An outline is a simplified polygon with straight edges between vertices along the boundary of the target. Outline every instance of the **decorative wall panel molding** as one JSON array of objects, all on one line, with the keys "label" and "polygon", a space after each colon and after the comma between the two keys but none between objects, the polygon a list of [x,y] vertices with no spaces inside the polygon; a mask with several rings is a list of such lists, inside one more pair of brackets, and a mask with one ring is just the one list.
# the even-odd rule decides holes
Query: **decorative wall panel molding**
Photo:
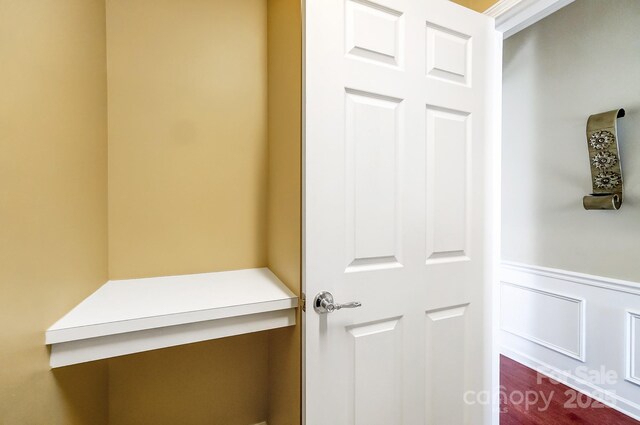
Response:
[{"label": "decorative wall panel molding", "polygon": [[628,381],[640,386],[640,313],[632,312],[628,311],[627,314],[628,318],[627,322],[628,330],[627,336],[628,340],[626,354],[627,365],[626,378]]},{"label": "decorative wall panel molding", "polygon": [[582,285],[598,287],[604,289],[632,294],[636,295],[640,295],[640,283],[636,282],[600,276],[577,272],[539,266],[529,265],[517,262],[503,261],[502,266],[503,273],[511,271],[571,282]]},{"label": "decorative wall panel molding", "polygon": [[585,311],[585,305],[584,300],[502,281],[501,293],[502,306],[501,313],[501,329],[560,353],[585,362],[585,325],[584,321]]},{"label": "decorative wall panel molding", "polygon": [[[557,302],[557,311],[548,313],[549,297],[539,301],[537,296],[518,299],[511,294],[503,294],[500,305],[502,319],[499,343],[503,354],[556,379],[632,417],[640,418],[640,283],[570,271],[512,262],[502,262],[501,274],[502,287],[508,286],[522,288],[521,292],[532,292],[558,295],[568,300],[581,300],[584,307],[580,331],[575,324],[575,304],[568,302]],[[535,326],[562,328],[560,332],[553,331],[552,336],[563,336],[555,345],[566,348],[579,337],[583,343],[583,359],[560,352],[556,347],[540,343],[540,339],[548,341],[543,330]],[[531,335],[518,330],[523,326],[511,318],[527,313],[532,321],[526,326],[533,326],[538,341],[527,337]],[[559,319],[565,316],[572,317],[568,326],[564,320]]]}]

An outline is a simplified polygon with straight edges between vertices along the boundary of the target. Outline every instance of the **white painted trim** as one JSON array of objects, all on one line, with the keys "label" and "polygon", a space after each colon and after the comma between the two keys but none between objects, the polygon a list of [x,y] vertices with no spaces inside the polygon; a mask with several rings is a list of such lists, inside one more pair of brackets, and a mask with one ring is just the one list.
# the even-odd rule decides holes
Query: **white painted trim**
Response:
[{"label": "white painted trim", "polygon": [[306,270],[307,266],[306,261],[307,241],[306,243],[307,214],[306,207],[307,203],[306,170],[306,149],[307,143],[306,138],[307,94],[306,89],[307,69],[307,48],[307,31],[308,29],[306,4],[308,0],[300,0],[301,14],[301,30],[302,34],[301,39],[301,112],[301,154],[300,158],[301,184],[301,192],[300,209],[301,213],[300,234],[301,241],[300,254],[300,274],[301,296],[303,300],[302,310],[300,315],[301,337],[301,370],[300,379],[301,425],[306,425],[306,408],[307,404],[306,385],[306,377],[307,373],[306,361],[307,357],[306,336],[306,303],[307,293]]},{"label": "white painted trim", "polygon": [[634,384],[640,386],[640,377],[634,369],[633,365],[635,356],[637,355],[635,347],[638,345],[635,336],[635,325],[634,321],[640,319],[640,313],[629,311],[627,311],[626,342],[625,357],[625,380]]},{"label": "white painted trim", "polygon": [[[640,316],[639,300],[640,290],[640,283],[576,272],[511,262],[502,262],[502,282],[513,282],[534,288],[554,292],[559,289],[575,298],[584,297],[589,304],[589,310],[585,312],[585,321],[594,325],[584,330],[583,341],[588,337],[591,363],[587,362],[584,366],[592,370],[602,367],[619,372],[620,381],[593,384],[578,371],[575,361],[563,358],[545,348],[540,348],[535,344],[517,339],[503,329],[501,347],[502,353],[530,367],[538,369],[544,374],[562,377],[561,382],[606,404],[629,416],[640,419],[640,406],[638,399],[640,380],[640,370],[633,370],[633,361],[638,352],[637,348],[638,341],[634,331],[640,325],[636,321]],[[606,320],[606,324],[599,323],[601,314],[612,314]]]},{"label": "white painted trim", "polygon": [[636,295],[640,295],[640,283],[636,282],[617,279],[558,269],[507,261],[503,261],[502,266],[503,270],[509,270],[547,277],[595,287]]},{"label": "white painted trim", "polygon": [[490,215],[493,219],[492,226],[491,265],[486,284],[486,312],[489,331],[485,337],[491,341],[491,357],[490,372],[491,376],[492,410],[490,421],[491,425],[499,425],[500,421],[499,409],[500,403],[499,395],[500,381],[499,357],[500,353],[500,321],[501,309],[500,305],[501,289],[500,284],[501,224],[502,218],[501,214],[502,178],[502,75],[503,37],[497,30],[494,35],[495,51],[493,74],[493,94],[492,103],[495,111],[492,132],[493,136],[489,161],[491,170],[492,199],[489,203]]},{"label": "white painted trim", "polygon": [[506,13],[511,9],[523,1],[524,0],[499,0],[490,7],[483,12],[484,14],[497,19],[500,16]]},{"label": "white painted trim", "polygon": [[503,37],[507,38],[546,17],[573,2],[575,0],[500,0],[483,13],[495,18],[497,30],[503,33]]},{"label": "white painted trim", "polygon": [[579,298],[571,297],[553,292],[541,290],[527,285],[513,283],[506,281],[502,281],[502,285],[507,285],[543,295],[557,298],[578,304],[580,312],[579,323],[579,352],[574,352],[527,334],[521,333],[507,327],[501,322],[501,329],[514,335],[532,342],[551,350],[567,356],[582,362],[586,362],[586,300]]},{"label": "white painted trim", "polygon": [[548,364],[533,358],[523,353],[508,348],[503,346],[501,350],[503,355],[534,370],[579,392],[585,394],[594,399],[616,410],[637,420],[640,420],[640,405],[632,401],[619,396],[615,393],[602,388],[567,372],[554,367]]}]

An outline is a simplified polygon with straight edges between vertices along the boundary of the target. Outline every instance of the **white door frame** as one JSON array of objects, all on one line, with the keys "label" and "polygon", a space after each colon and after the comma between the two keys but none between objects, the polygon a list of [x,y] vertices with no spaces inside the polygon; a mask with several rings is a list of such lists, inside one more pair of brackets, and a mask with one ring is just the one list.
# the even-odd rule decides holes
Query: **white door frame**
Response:
[{"label": "white door frame", "polygon": [[[502,114],[496,114],[494,132],[495,138],[492,145],[493,153],[492,163],[495,164],[492,177],[494,188],[493,204],[494,254],[494,276],[492,284],[487,286],[491,292],[488,296],[492,301],[491,315],[493,340],[492,345],[494,363],[492,380],[494,393],[493,402],[495,407],[492,418],[492,425],[500,425],[499,406],[500,371],[499,366],[500,344],[498,337],[500,329],[500,293],[501,239],[501,180]],[[499,89],[500,94],[494,101],[494,106],[502,111],[502,62],[503,40],[523,30],[573,2],[575,0],[500,0],[483,13],[495,18],[496,31],[502,33],[503,38],[495,41],[499,44],[498,50],[500,54],[495,58],[498,62],[495,84]]]},{"label": "white door frame", "polygon": [[496,64],[493,84],[496,89],[492,101],[493,107],[501,112],[494,114],[493,131],[494,139],[490,144],[488,150],[490,157],[487,158],[491,175],[490,179],[492,186],[492,202],[489,202],[491,210],[493,236],[489,238],[492,242],[493,259],[491,270],[491,282],[486,285],[487,311],[491,316],[489,321],[491,340],[491,352],[493,364],[491,372],[492,393],[491,398],[493,407],[491,421],[492,425],[500,425],[500,374],[499,361],[501,343],[498,339],[500,328],[500,279],[501,255],[501,190],[502,112],[502,67],[503,39],[498,32],[495,40],[497,53],[495,58]]}]

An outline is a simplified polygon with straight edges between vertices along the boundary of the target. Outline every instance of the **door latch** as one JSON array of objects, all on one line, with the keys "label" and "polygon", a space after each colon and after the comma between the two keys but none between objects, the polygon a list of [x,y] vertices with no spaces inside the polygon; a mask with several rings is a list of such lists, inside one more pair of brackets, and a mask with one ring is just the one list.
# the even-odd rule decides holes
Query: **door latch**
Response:
[{"label": "door latch", "polygon": [[345,308],[355,308],[363,306],[360,302],[351,302],[342,304],[336,303],[334,301],[333,295],[329,292],[323,291],[316,295],[314,302],[314,307],[315,311],[319,314],[327,314]]}]

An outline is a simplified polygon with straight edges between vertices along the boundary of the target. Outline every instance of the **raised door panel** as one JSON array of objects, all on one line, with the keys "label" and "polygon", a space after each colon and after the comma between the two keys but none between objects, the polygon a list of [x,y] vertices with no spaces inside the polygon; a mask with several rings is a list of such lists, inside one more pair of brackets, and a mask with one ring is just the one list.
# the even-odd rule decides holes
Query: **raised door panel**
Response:
[{"label": "raised door panel", "polygon": [[468,233],[469,203],[470,152],[469,131],[471,118],[469,113],[431,106],[426,106],[426,129],[427,197],[426,203],[427,225],[427,263],[469,260],[469,237]]},{"label": "raised door panel", "polygon": [[362,59],[375,63],[396,66],[402,66],[403,41],[403,32],[404,18],[402,13],[393,9],[365,0],[346,0],[346,22],[345,31],[346,53],[353,58]]},{"label": "raised door panel", "polygon": [[426,393],[425,407],[426,425],[465,424],[465,406],[463,395],[466,386],[465,379],[465,333],[466,305],[460,305],[426,312],[426,328],[425,349],[426,371],[425,381]]},{"label": "raised door panel", "polygon": [[370,323],[350,326],[347,330],[352,338],[352,354],[351,395],[354,399],[350,404],[352,411],[353,425],[385,425],[394,424],[398,425],[402,423],[402,348],[401,317]]},{"label": "raised door panel", "polygon": [[435,24],[427,22],[426,33],[426,75],[430,78],[436,78],[444,81],[471,86],[471,37],[453,30],[445,28]]},{"label": "raised door panel", "polygon": [[347,230],[346,234],[347,254],[347,272],[395,267],[400,266],[399,213],[399,152],[401,136],[402,104],[400,99],[347,89],[346,94],[346,175],[347,197],[346,202]]}]

